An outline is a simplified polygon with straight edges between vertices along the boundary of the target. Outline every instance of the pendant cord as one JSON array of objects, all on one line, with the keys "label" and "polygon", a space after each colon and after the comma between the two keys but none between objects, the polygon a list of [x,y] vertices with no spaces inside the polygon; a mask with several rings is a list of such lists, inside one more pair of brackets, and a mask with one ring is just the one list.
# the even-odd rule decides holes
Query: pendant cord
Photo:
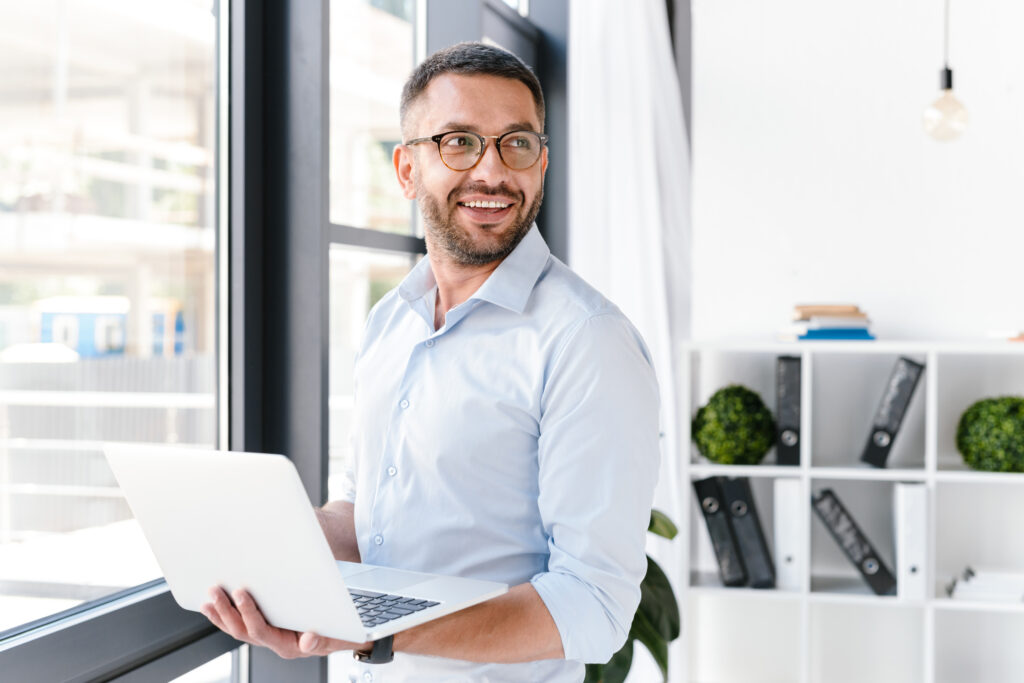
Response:
[{"label": "pendant cord", "polygon": [[945,0],[944,7],[944,41],[943,45],[944,59],[944,65],[947,69],[949,65],[949,0]]}]

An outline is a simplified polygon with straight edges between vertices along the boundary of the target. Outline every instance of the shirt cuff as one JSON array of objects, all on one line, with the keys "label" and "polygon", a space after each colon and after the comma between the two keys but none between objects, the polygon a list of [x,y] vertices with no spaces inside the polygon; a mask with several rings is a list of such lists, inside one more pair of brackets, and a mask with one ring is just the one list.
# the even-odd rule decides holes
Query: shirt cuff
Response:
[{"label": "shirt cuff", "polygon": [[531,584],[541,598],[552,617],[560,634],[565,659],[589,663],[604,664],[625,644],[633,614],[624,625],[611,614],[594,594],[594,589],[572,575],[552,572],[544,572],[532,577]]}]

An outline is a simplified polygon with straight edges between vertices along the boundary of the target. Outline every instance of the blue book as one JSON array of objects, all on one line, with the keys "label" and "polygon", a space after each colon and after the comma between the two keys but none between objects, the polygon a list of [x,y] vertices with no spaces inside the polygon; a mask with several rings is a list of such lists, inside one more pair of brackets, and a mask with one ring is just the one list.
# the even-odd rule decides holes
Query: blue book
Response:
[{"label": "blue book", "polygon": [[804,334],[799,336],[799,340],[874,340],[875,338],[867,328],[821,328],[819,329],[809,330]]}]

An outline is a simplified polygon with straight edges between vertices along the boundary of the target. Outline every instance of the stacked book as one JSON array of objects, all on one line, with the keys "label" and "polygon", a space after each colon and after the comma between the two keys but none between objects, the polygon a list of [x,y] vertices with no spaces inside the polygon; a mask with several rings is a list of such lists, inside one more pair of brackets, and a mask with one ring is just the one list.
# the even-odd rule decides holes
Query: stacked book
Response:
[{"label": "stacked book", "polygon": [[869,329],[870,321],[865,313],[857,305],[837,304],[818,304],[816,305],[796,305],[793,316],[794,323],[783,335],[789,339],[812,340],[875,340]]}]

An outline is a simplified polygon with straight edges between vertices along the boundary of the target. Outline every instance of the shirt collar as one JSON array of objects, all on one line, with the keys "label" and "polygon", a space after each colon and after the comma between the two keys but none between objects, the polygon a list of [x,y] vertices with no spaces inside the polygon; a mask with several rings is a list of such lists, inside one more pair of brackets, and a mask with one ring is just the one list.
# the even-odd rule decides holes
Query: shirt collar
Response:
[{"label": "shirt collar", "polygon": [[[534,223],[530,229],[513,251],[505,258],[477,291],[469,298],[487,301],[518,313],[524,310],[534,286],[546,266],[551,251]],[[416,265],[399,286],[398,295],[411,304],[420,300],[435,288],[436,284],[429,258],[424,258]]]}]

